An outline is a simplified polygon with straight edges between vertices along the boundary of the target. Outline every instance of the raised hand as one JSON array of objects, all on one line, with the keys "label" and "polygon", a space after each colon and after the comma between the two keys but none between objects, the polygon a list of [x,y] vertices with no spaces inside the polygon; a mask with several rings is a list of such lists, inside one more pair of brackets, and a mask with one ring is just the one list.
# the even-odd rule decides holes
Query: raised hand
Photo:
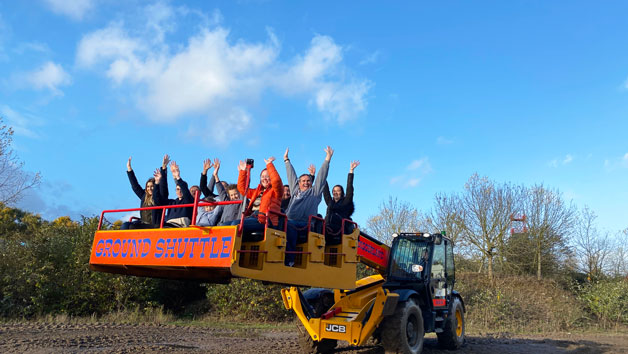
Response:
[{"label": "raised hand", "polygon": [[238,166],[239,170],[245,171],[246,169],[246,162],[242,161],[239,161],[239,165]]},{"label": "raised hand", "polygon": [[170,169],[174,178],[177,179],[181,178],[180,177],[180,172],[179,167],[175,161],[172,161],[170,164]]},{"label": "raised hand", "polygon": [[210,159],[205,159],[203,162],[203,175],[206,175],[209,168],[210,169],[213,165]]},{"label": "raised hand", "polygon": [[326,154],[325,161],[330,161],[332,156],[333,156],[334,150],[329,146],[327,146],[324,150]]},{"label": "raised hand", "polygon": [[159,168],[158,168],[156,169],[155,170],[153,176],[155,179],[155,184],[159,184],[161,177],[161,173]]},{"label": "raised hand", "polygon": [[275,162],[275,158],[273,157],[269,157],[268,159],[264,159],[265,163],[265,164],[269,164],[273,162],[274,160]]},{"label": "raised hand", "polygon": [[132,171],[131,162],[132,157],[129,157],[127,164],[127,171],[130,172]]},{"label": "raised hand", "polygon": [[165,169],[166,169],[166,166],[167,168],[169,161],[170,163],[170,158],[168,154],[165,154],[163,158],[162,164],[162,168]]},{"label": "raised hand", "polygon": [[213,175],[216,177],[220,168],[220,166],[221,164],[219,159],[217,158],[215,158],[214,161],[214,170]]},{"label": "raised hand", "polygon": [[289,153],[289,148],[286,148],[286,150],[284,154],[284,161],[289,159],[288,155]]},{"label": "raised hand", "polygon": [[359,160],[354,160],[356,161],[351,161],[350,166],[350,173],[353,173],[355,168],[360,165],[360,164]]},{"label": "raised hand", "polygon": [[314,164],[310,164],[310,165],[307,169],[310,175],[315,175],[316,169],[315,165]]}]

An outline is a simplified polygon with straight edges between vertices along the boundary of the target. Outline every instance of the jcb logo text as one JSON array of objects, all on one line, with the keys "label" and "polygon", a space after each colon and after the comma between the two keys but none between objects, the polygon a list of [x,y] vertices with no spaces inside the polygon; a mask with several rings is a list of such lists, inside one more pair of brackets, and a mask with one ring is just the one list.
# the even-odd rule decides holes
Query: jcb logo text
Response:
[{"label": "jcb logo text", "polygon": [[329,324],[326,327],[326,331],[329,332],[335,332],[342,333],[346,333],[346,326],[343,325]]}]

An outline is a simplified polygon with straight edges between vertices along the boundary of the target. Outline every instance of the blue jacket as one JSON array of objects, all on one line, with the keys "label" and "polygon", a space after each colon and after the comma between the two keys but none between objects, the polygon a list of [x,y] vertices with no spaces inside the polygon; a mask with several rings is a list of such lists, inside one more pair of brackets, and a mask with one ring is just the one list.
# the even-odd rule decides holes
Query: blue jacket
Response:
[{"label": "blue jacket", "polygon": [[[223,205],[219,206],[222,210],[222,215],[219,222],[219,225],[223,225],[227,223],[231,222],[235,220],[240,220],[240,209],[242,206],[242,204],[229,204],[227,205]],[[216,188],[219,193],[219,197],[221,201],[229,201],[230,199],[226,191],[221,183],[217,183]]]},{"label": "blue jacket", "polygon": [[222,210],[221,206],[217,206],[214,210],[210,211],[205,211],[204,208],[198,208],[202,210],[197,215],[196,225],[201,226],[216,226],[222,214]]}]

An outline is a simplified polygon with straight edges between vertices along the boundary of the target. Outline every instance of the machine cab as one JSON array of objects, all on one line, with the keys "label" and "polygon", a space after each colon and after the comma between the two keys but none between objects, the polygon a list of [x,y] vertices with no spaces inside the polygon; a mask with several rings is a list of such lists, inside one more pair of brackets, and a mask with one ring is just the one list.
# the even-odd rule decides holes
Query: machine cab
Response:
[{"label": "machine cab", "polygon": [[440,234],[416,233],[400,233],[393,238],[389,259],[387,282],[390,286],[411,287],[420,292],[427,293],[435,308],[447,306],[452,293],[455,281],[455,271],[453,253],[453,242]]}]

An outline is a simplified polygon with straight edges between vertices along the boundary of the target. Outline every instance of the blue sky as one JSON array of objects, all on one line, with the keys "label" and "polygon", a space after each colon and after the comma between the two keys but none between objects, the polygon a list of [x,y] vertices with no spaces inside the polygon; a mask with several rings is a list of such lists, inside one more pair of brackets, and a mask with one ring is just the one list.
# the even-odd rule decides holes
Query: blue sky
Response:
[{"label": "blue sky", "polygon": [[[47,218],[98,214],[100,210],[138,206],[138,201],[129,187],[125,172],[129,155],[139,180],[145,181],[166,152],[180,164],[182,178],[197,185],[204,157],[222,159],[221,178],[235,182],[237,161],[251,157],[261,166],[264,157],[273,156],[280,160],[287,146],[298,174],[311,163],[321,165],[326,144],[336,149],[329,176],[330,184],[345,183],[351,159],[361,160],[355,176],[356,221],[362,225],[390,195],[426,211],[432,206],[434,193],[461,191],[466,180],[475,172],[497,181],[530,185],[538,183],[558,189],[579,207],[589,205],[598,215],[599,227],[613,232],[628,227],[628,140],[628,32],[625,25],[626,2],[506,1],[430,3],[420,2],[380,2],[178,1],[33,0],[0,2],[0,115],[15,128],[15,149],[30,173],[40,171],[43,185],[18,204]],[[281,162],[277,169],[286,176]]]}]

